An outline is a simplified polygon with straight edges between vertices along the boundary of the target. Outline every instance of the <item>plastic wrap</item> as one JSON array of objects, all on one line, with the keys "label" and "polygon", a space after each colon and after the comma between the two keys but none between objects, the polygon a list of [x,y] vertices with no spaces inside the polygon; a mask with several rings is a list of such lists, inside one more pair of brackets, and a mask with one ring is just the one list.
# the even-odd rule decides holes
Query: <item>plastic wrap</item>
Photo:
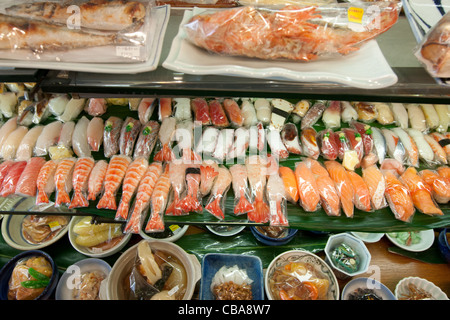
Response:
[{"label": "plastic wrap", "polygon": [[133,157],[135,158],[140,157],[144,157],[149,159],[152,152],[156,144],[157,140],[158,134],[160,127],[159,122],[150,120],[152,121],[147,122],[142,128],[141,126],[141,131],[137,139],[135,146]]},{"label": "plastic wrap", "polygon": [[164,222],[164,213],[168,200],[170,189],[171,188],[169,170],[169,165],[166,165],[163,173],[159,177],[157,181],[153,191],[151,195],[150,206],[150,216],[148,220],[147,224],[145,228],[145,232],[160,232],[164,231],[165,227]]},{"label": "plastic wrap", "polygon": [[121,130],[123,124],[123,120],[114,116],[110,116],[105,123],[103,137],[103,141],[104,157],[110,158],[119,152],[119,142]]},{"label": "plastic wrap", "polygon": [[355,110],[357,114],[357,120],[361,121],[365,123],[371,123],[377,120],[378,116],[378,112],[376,107],[374,103],[366,102],[356,102],[352,103]]},{"label": "plastic wrap", "polygon": [[322,115],[322,120],[325,125],[326,128],[332,128],[330,129],[339,128],[341,125],[341,102],[339,101],[331,101],[325,110]]},{"label": "plastic wrap", "polygon": [[142,62],[147,60],[153,40],[151,15],[152,1],[87,1],[83,0],[70,2],[50,1],[27,1],[4,2],[0,11],[0,33],[3,39],[0,44],[0,57],[4,59],[51,61],[78,63],[110,63],[119,62],[123,63]]},{"label": "plastic wrap", "polygon": [[300,137],[303,153],[304,156],[316,159],[318,158],[320,154],[320,150],[317,139],[317,134],[316,130],[312,127],[308,127],[301,130]]},{"label": "plastic wrap", "polygon": [[92,217],[84,217],[73,226],[74,240],[75,244],[83,247],[88,251],[95,254],[99,254],[112,248],[119,244],[119,243],[123,238],[124,234],[123,233],[121,224],[111,223],[95,223],[92,221]]},{"label": "plastic wrap", "polygon": [[21,175],[27,165],[27,161],[17,161],[19,162],[14,162],[13,164],[7,173],[1,185],[0,194],[1,197],[7,197],[14,194],[17,185]]},{"label": "plastic wrap", "polygon": [[73,185],[72,178],[75,164],[77,159],[75,158],[67,158],[61,160],[57,165],[55,173],[55,187],[56,191],[55,208],[64,205],[69,205],[71,201],[69,194],[73,190]]},{"label": "plastic wrap", "polygon": [[5,139],[0,148],[0,157],[3,159],[8,160],[12,160],[15,158],[16,152],[22,140],[28,131],[28,128],[24,126],[18,126],[15,130],[10,133],[6,139]]},{"label": "plastic wrap", "polygon": [[120,154],[125,155],[131,157],[132,155],[134,146],[137,138],[140,132],[141,127],[141,123],[136,119],[129,117],[128,116],[122,126],[120,135],[119,144],[119,148]]},{"label": "plastic wrap", "polygon": [[37,188],[36,203],[37,205],[42,204],[49,203],[49,196],[54,192],[55,188],[55,181],[54,177],[58,163],[58,160],[49,160],[44,164],[39,172],[38,177],[36,183]]},{"label": "plastic wrap", "polygon": [[93,270],[95,271],[78,274],[79,273],[75,274],[73,280],[75,284],[72,294],[73,300],[100,300],[99,294],[101,285],[103,281],[107,278],[107,274],[99,270]]},{"label": "plastic wrap", "polygon": [[91,150],[90,146],[88,142],[88,138],[87,136],[88,132],[87,130],[90,122],[87,117],[83,116],[77,122],[74,129],[72,139],[72,147],[75,154],[79,157],[91,157]]},{"label": "plastic wrap", "polygon": [[22,196],[27,196],[32,197],[36,196],[37,187],[36,183],[40,170],[45,163],[46,162],[44,158],[34,157],[27,161],[27,164],[21,175],[19,179],[15,190],[15,194]]},{"label": "plastic wrap", "polygon": [[194,114],[194,120],[200,122],[202,126],[203,125],[207,125],[211,124],[210,112],[209,111],[209,106],[207,102],[204,98],[195,98],[191,100],[191,107]]},{"label": "plastic wrap", "polygon": [[297,180],[297,184],[299,192],[299,196],[300,204],[305,211],[309,212],[313,212],[317,210],[320,206],[320,196],[314,175],[313,174],[310,169],[305,162],[300,162],[296,164],[294,172]]},{"label": "plastic wrap", "polygon": [[232,177],[232,186],[234,194],[234,199],[233,212],[235,215],[239,215],[247,213],[253,210],[253,207],[251,203],[250,192],[249,188],[248,183],[247,171],[245,165],[239,164],[235,164],[229,168],[230,173]]},{"label": "plastic wrap", "polygon": [[287,202],[288,201],[294,204],[298,203],[299,197],[299,193],[297,183],[297,181],[295,177],[294,171],[288,167],[280,166],[279,169],[279,173],[283,181],[285,192]]},{"label": "plastic wrap", "polygon": [[436,161],[434,152],[429,143],[426,141],[424,133],[418,130],[414,129],[408,129],[407,132],[414,142],[416,144],[418,152],[419,158],[423,160],[428,166],[433,166],[439,163]]},{"label": "plastic wrap", "polygon": [[353,201],[356,208],[363,211],[367,212],[372,211],[371,200],[370,190],[361,176],[355,172],[351,171],[348,171],[347,174],[352,184],[354,195]]},{"label": "plastic wrap", "polygon": [[87,199],[88,193],[88,189],[89,177],[92,170],[95,164],[95,160],[90,157],[86,157],[82,158],[78,158],[75,165],[72,177],[73,190],[74,190],[71,202],[68,208],[88,207],[89,203]]},{"label": "plastic wrap", "polygon": [[95,116],[90,121],[87,128],[87,140],[91,151],[99,151],[100,147],[102,144],[103,140],[103,136],[104,122],[102,118]]},{"label": "plastic wrap", "polygon": [[44,126],[43,130],[40,135],[37,139],[34,149],[34,154],[37,156],[43,156],[47,154],[50,146],[56,145],[59,139],[63,124],[61,121],[54,121]]},{"label": "plastic wrap", "polygon": [[302,153],[302,149],[300,144],[300,140],[298,132],[298,130],[295,124],[291,123],[286,123],[281,130],[281,133],[280,133],[282,141],[284,144],[286,148],[289,153],[301,155]]},{"label": "plastic wrap", "polygon": [[71,98],[65,106],[63,112],[56,118],[62,122],[66,122],[74,120],[79,116],[84,109],[86,101],[86,99],[80,98],[81,99],[75,98]]},{"label": "plastic wrap", "polygon": [[232,182],[232,176],[229,170],[225,167],[218,167],[218,174],[211,191],[210,197],[209,197],[205,206],[205,210],[207,211],[217,218],[221,220],[225,219],[225,204],[227,193]]},{"label": "plastic wrap", "polygon": [[450,14],[447,13],[429,30],[418,46],[415,51],[415,55],[425,66],[428,73],[434,77],[446,78],[450,76],[450,33],[449,29],[450,21]]},{"label": "plastic wrap", "polygon": [[344,212],[347,217],[353,217],[354,211],[354,203],[353,205],[354,194],[353,187],[351,182],[347,175],[347,172],[343,166],[339,162],[335,161],[325,161],[324,164],[330,176],[334,183],[335,187],[340,199],[340,204]]},{"label": "plastic wrap", "polygon": [[272,226],[288,227],[289,225],[287,213],[287,200],[285,188],[283,180],[278,173],[276,173],[269,176],[266,190],[267,198],[269,202],[270,214],[269,225]]},{"label": "plastic wrap", "polygon": [[320,148],[321,154],[325,160],[336,160],[338,156],[339,148],[339,135],[336,133],[331,129],[327,129],[320,131],[318,134],[318,141]]},{"label": "plastic wrap", "polygon": [[426,169],[419,172],[419,175],[423,180],[430,188],[432,192],[433,197],[436,202],[442,204],[447,204],[450,199],[450,178],[440,176],[435,170]]},{"label": "plastic wrap", "polygon": [[369,189],[371,200],[372,206],[374,210],[379,210],[379,209],[387,207],[387,203],[385,197],[385,193],[386,183],[383,175],[376,165],[373,165],[362,169],[362,176],[364,181]]},{"label": "plastic wrap", "polygon": [[254,222],[265,223],[269,221],[270,214],[269,207],[266,201],[265,193],[265,189],[267,182],[267,168],[268,160],[263,156],[255,155],[251,155],[246,158],[246,162],[245,164],[247,171],[247,175],[251,191],[251,196],[253,204],[253,210],[247,214],[249,220]]},{"label": "plastic wrap", "polygon": [[90,115],[94,117],[97,117],[102,115],[107,111],[108,105],[107,100],[104,98],[90,98],[86,104],[84,110],[86,112]]},{"label": "plastic wrap", "polygon": [[410,127],[410,128],[425,132],[427,131],[427,128],[425,116],[422,110],[418,104],[410,104],[406,105]]},{"label": "plastic wrap", "polygon": [[88,194],[87,199],[90,200],[96,200],[97,196],[103,191],[103,184],[104,178],[106,174],[108,163],[104,160],[98,160],[95,164],[89,176],[88,185]]},{"label": "plastic wrap", "polygon": [[401,6],[399,2],[380,2],[352,4],[347,3],[319,6],[313,5],[309,6],[291,5],[279,9],[261,8],[250,6],[246,6],[215,12],[204,12],[193,16],[184,27],[188,39],[197,46],[218,54],[244,56],[268,60],[285,59],[304,61],[312,61],[320,58],[345,55],[358,50],[362,44],[386,31],[397,21]]},{"label": "plastic wrap", "polygon": [[[358,161],[353,168],[350,166],[345,166],[347,169],[352,170],[357,167],[359,167],[362,160],[364,156],[364,146],[363,139],[360,133],[354,129],[348,128],[343,128],[342,130],[345,134],[349,142],[351,149],[356,152],[358,159]],[[344,163],[345,161],[346,160],[344,156]]]},{"label": "plastic wrap", "polygon": [[267,132],[267,141],[269,145],[272,155],[273,155],[280,159],[284,159],[288,157],[289,153],[284,144],[281,138],[280,131],[275,129],[268,129]]},{"label": "plastic wrap", "polygon": [[200,192],[201,174],[200,167],[196,165],[186,165],[185,170],[185,180],[186,186],[185,191],[177,206],[184,214],[191,212],[196,212],[200,213],[203,211],[202,204],[202,196]]}]

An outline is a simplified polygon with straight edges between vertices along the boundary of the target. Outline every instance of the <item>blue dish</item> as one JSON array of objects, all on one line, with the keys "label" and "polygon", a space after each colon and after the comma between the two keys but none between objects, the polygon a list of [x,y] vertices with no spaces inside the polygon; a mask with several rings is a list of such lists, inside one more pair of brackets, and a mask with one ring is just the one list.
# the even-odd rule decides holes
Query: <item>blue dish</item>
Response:
[{"label": "blue dish", "polygon": [[247,255],[235,254],[227,254],[211,253],[205,255],[202,260],[202,273],[200,287],[200,300],[216,300],[210,288],[213,278],[219,269],[224,266],[229,267],[237,266],[238,268],[246,271],[249,278],[253,281],[251,285],[252,289],[252,294],[253,300],[264,300],[264,293],[263,274],[262,263],[259,257]]},{"label": "blue dish", "polygon": [[362,278],[356,278],[347,283],[344,288],[342,292],[342,300],[350,300],[349,295],[358,289],[371,289],[378,296],[383,300],[397,300],[394,295],[386,286],[372,278],[360,277]]},{"label": "blue dish", "polygon": [[257,240],[266,245],[272,246],[283,245],[289,243],[294,237],[298,231],[298,229],[289,228],[287,236],[286,236],[282,238],[273,238],[265,235],[258,231],[256,227],[250,227],[251,231]]},{"label": "blue dish", "polygon": [[450,264],[450,247],[447,238],[447,231],[448,233],[449,229],[445,228],[439,233],[438,240],[438,245],[440,250],[447,262],[448,263]]},{"label": "blue dish", "polygon": [[8,300],[9,281],[13,270],[19,260],[35,256],[42,256],[47,259],[50,263],[52,268],[52,274],[49,285],[43,291],[35,300],[45,300],[49,299],[57,285],[58,282],[59,272],[56,265],[51,257],[46,253],[42,251],[38,250],[28,250],[30,251],[25,251],[19,254],[7,262],[0,271],[0,300]]}]

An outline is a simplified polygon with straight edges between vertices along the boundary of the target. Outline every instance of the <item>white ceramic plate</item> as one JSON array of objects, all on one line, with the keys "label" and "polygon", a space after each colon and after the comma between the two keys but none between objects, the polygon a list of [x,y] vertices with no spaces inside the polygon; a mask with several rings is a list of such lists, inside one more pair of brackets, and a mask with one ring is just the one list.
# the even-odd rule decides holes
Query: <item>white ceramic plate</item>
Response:
[{"label": "white ceramic plate", "polygon": [[374,243],[379,241],[384,235],[384,233],[375,233],[357,232],[351,232],[351,234],[363,241],[367,243]]},{"label": "white ceramic plate", "polygon": [[419,243],[407,246],[399,242],[396,238],[392,237],[389,233],[386,233],[387,238],[393,243],[397,246],[405,250],[413,252],[419,252],[424,251],[430,248],[432,245],[435,239],[435,237],[433,229],[429,229],[431,230],[420,231],[420,234],[421,240]]},{"label": "white ceramic plate", "polygon": [[[56,289],[55,296],[55,300],[75,300],[73,296],[77,283],[76,282],[76,278],[86,273],[96,271],[101,272],[105,277],[100,288],[100,289],[105,288],[106,289],[107,278],[111,269],[111,267],[108,263],[103,260],[94,258],[90,258],[79,261],[71,266],[69,266],[60,279]],[[106,300],[106,292],[102,293],[101,290],[99,293],[100,300]]]},{"label": "white ceramic plate", "polygon": [[[170,6],[164,4],[164,6],[153,7],[150,20],[151,28],[154,32],[152,45],[150,47],[150,51],[148,59],[144,62],[140,63],[78,63],[42,61],[36,60],[20,60],[0,59],[0,66],[23,68],[35,68],[87,72],[119,74],[140,73],[155,70],[158,66],[165,34],[170,15]],[[90,57],[101,57],[101,52],[97,52],[95,48],[90,48]]]},{"label": "white ceramic plate", "polygon": [[162,67],[175,71],[189,74],[208,75],[220,75],[235,76],[304,82],[325,82],[336,83],[360,88],[373,89],[385,87],[395,84],[399,80],[390,67],[375,40],[369,41],[357,52],[347,56],[333,59],[322,60],[305,63],[292,61],[270,61],[212,54],[190,43],[187,39],[182,26],[195,14],[203,10],[195,7],[195,11],[186,10],[177,35],[173,40],[169,54]]},{"label": "white ceramic plate", "polygon": [[189,227],[189,225],[185,225],[181,227],[177,225],[172,225],[168,228],[173,232],[172,236],[164,238],[160,238],[152,237],[147,233],[146,233],[141,229],[139,233],[139,234],[143,239],[150,240],[156,240],[163,241],[174,242],[181,238],[185,233]]},{"label": "white ceramic plate", "polygon": [[449,300],[446,294],[438,287],[433,283],[425,279],[417,277],[407,277],[400,280],[395,289],[395,297],[399,300],[405,295],[409,294],[408,284],[413,284],[419,289],[421,289],[431,294],[433,298],[431,299],[440,300]]}]

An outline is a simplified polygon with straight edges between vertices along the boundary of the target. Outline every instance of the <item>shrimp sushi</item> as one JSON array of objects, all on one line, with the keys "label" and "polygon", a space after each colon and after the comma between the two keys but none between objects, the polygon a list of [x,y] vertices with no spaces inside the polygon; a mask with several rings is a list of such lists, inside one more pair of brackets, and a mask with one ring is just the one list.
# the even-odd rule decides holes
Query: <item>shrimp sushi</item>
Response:
[{"label": "shrimp sushi", "polygon": [[411,129],[408,129],[408,133],[410,136],[414,141],[418,149],[419,156],[426,162],[429,164],[434,162],[435,156],[434,157],[434,152],[433,150],[425,139],[424,137],[424,133],[418,130],[409,128]]},{"label": "shrimp sushi", "polygon": [[42,204],[49,203],[49,197],[55,190],[55,180],[54,178],[58,162],[54,160],[49,160],[42,166],[39,172],[36,182],[37,191],[36,202],[37,205]]},{"label": "shrimp sushi", "polygon": [[210,112],[210,108],[207,101],[203,98],[195,98],[191,100],[191,107],[194,114],[194,120],[198,122],[202,125],[210,125],[211,123]]},{"label": "shrimp sushi", "polygon": [[150,156],[156,144],[160,127],[160,124],[156,121],[151,120],[142,126],[138,137],[135,145],[133,157],[135,158],[142,157],[149,159]]},{"label": "shrimp sushi", "polygon": [[[221,102],[217,99],[213,99],[208,102],[209,108],[209,112],[211,120],[212,125],[213,125],[220,128],[229,126],[229,122],[224,109]],[[256,115],[255,118],[256,120]]]},{"label": "shrimp sushi", "polygon": [[103,191],[104,180],[108,166],[108,163],[104,160],[100,160],[95,163],[95,164],[89,176],[88,185],[88,191],[87,200],[96,200],[97,196]]},{"label": "shrimp sushi", "polygon": [[301,119],[300,128],[302,130],[312,127],[322,116],[322,115],[327,107],[325,103],[321,102],[316,102],[307,112],[303,118]]},{"label": "shrimp sushi", "polygon": [[309,127],[301,130],[301,134],[300,138],[302,147],[302,152],[304,156],[309,157],[317,160],[320,154],[320,150],[317,139],[317,133],[315,129],[311,127]]},{"label": "shrimp sushi", "polygon": [[286,120],[290,115],[294,108],[294,107],[291,103],[286,100],[282,99],[274,99],[270,101],[273,107],[272,106],[272,111],[270,123],[270,127],[269,128],[273,130],[281,130],[286,121]]},{"label": "shrimp sushi", "polygon": [[62,122],[66,122],[71,121],[77,118],[83,110],[86,102],[86,99],[80,98],[82,99],[71,98],[66,105],[64,109],[63,113],[58,116],[57,119]]},{"label": "shrimp sushi", "polygon": [[428,130],[435,130],[440,124],[440,119],[438,114],[435,108],[432,104],[420,104],[420,107],[425,117],[425,119]]},{"label": "shrimp sushi", "polygon": [[139,122],[143,125],[149,121],[153,113],[156,106],[157,100],[156,98],[143,98],[140,102],[138,106],[138,114]]},{"label": "shrimp sushi", "polygon": [[90,121],[84,115],[76,124],[73,132],[72,141],[72,146],[73,150],[78,157],[91,157],[91,150],[88,141],[87,131]]},{"label": "shrimp sushi", "polygon": [[338,134],[332,131],[332,129],[326,129],[318,133],[318,139],[320,151],[323,157],[328,160],[336,160],[338,156],[339,148],[339,138]]},{"label": "shrimp sushi", "polygon": [[153,159],[160,162],[167,161],[171,161],[175,158],[173,151],[171,147],[171,143],[176,130],[177,119],[173,117],[166,117],[162,122],[158,133],[158,137],[161,145],[161,149],[155,154]]},{"label": "shrimp sushi", "polygon": [[409,117],[408,112],[405,107],[402,103],[391,103],[390,105],[394,119],[395,122],[397,126],[403,129],[407,129],[409,125]]},{"label": "shrimp sushi", "polygon": [[137,120],[131,117],[127,117],[127,118],[123,124],[121,130],[119,142],[119,150],[120,154],[130,157],[133,155],[134,146],[137,138],[140,132],[141,127],[141,123]]},{"label": "shrimp sushi", "polygon": [[179,201],[178,206],[182,211],[183,213],[196,212],[200,213],[203,210],[201,200],[201,196],[199,188],[200,188],[201,176],[200,168],[197,166],[187,166],[185,170],[186,189],[186,193],[184,197]]},{"label": "shrimp sushi", "polygon": [[49,147],[56,145],[59,139],[63,124],[61,121],[55,121],[46,125],[37,140],[34,149],[34,154],[37,156],[43,156],[47,155]]},{"label": "shrimp sushi", "polygon": [[172,98],[159,98],[158,101],[158,117],[159,121],[162,121],[163,119],[172,115]]},{"label": "shrimp sushi", "polygon": [[328,216],[340,216],[340,198],[338,193],[335,187],[335,183],[331,178],[327,170],[316,160],[308,158],[304,160],[306,164],[311,171],[315,179],[316,183],[320,196],[320,203],[322,207]]},{"label": "shrimp sushi", "polygon": [[105,122],[103,134],[103,143],[104,155],[106,158],[110,158],[119,152],[119,142],[120,136],[123,120],[118,117],[110,116]]},{"label": "shrimp sushi", "polygon": [[259,223],[265,223],[269,221],[270,214],[270,210],[265,200],[265,191],[267,180],[267,165],[268,163],[266,157],[261,156],[257,155],[251,155],[246,158],[246,162],[245,164],[247,171],[247,175],[251,191],[253,210],[247,213],[248,219],[251,221]]},{"label": "shrimp sushi", "polygon": [[204,196],[210,193],[212,187],[218,174],[218,166],[216,162],[212,160],[204,160],[200,166],[200,192],[202,196]]},{"label": "shrimp sushi", "polygon": [[426,169],[419,172],[419,175],[427,185],[431,188],[433,197],[437,203],[444,204],[448,203],[450,199],[450,179],[445,177],[441,177],[437,172],[427,169]]},{"label": "shrimp sushi", "polygon": [[418,168],[419,165],[419,151],[415,141],[414,140],[406,131],[401,128],[396,127],[391,129],[399,138],[405,148],[408,160],[410,160],[408,164]]},{"label": "shrimp sushi", "polygon": [[232,177],[230,171],[225,167],[222,166],[218,168],[218,174],[213,186],[211,192],[210,196],[204,209],[209,212],[218,219],[222,220],[225,218],[224,213],[224,203],[226,196],[226,194],[232,182]]},{"label": "shrimp sushi", "polygon": [[322,120],[326,128],[330,128],[332,129],[339,128],[341,125],[341,102],[339,101],[331,101],[330,103],[323,113],[322,118]]},{"label": "shrimp sushi", "polygon": [[315,178],[311,170],[307,165],[306,162],[299,162],[296,166],[294,173],[296,177],[299,195],[300,204],[304,210],[308,212],[312,212],[316,211],[319,207],[320,195]]},{"label": "shrimp sushi", "polygon": [[45,164],[46,160],[40,157],[33,157],[27,161],[27,164],[20,177],[17,183],[15,190],[15,194],[21,196],[28,197],[32,197],[36,196],[37,186],[36,182],[41,168]]},{"label": "shrimp sushi", "polygon": [[11,118],[3,124],[0,128],[0,145],[1,147],[6,140],[10,133],[12,133],[17,127],[17,117],[12,117],[14,118]]},{"label": "shrimp sushi", "polygon": [[283,126],[283,127],[281,131],[281,138],[284,145],[289,153],[300,155],[302,154],[302,150],[298,133],[297,126],[292,123],[288,123]]},{"label": "shrimp sushi", "polygon": [[356,208],[363,211],[367,212],[371,211],[371,195],[369,189],[364,180],[360,175],[352,171],[348,171],[347,174],[352,184],[354,195],[353,201]]},{"label": "shrimp sushi", "polygon": [[354,205],[353,201],[354,197],[354,193],[352,184],[347,174],[347,170],[337,161],[325,161],[324,164],[331,178],[334,182],[335,188],[339,196],[341,206],[344,212],[347,217],[353,217],[354,213]]},{"label": "shrimp sushi", "polygon": [[123,155],[114,155],[109,162],[104,181],[104,191],[102,196],[97,204],[97,209],[105,209],[116,210],[117,208],[115,196],[124,178],[126,171],[128,167],[131,162],[131,158],[127,156]]},{"label": "shrimp sushi", "polygon": [[148,220],[147,224],[145,228],[145,232],[160,232],[164,231],[165,227],[164,222],[164,210],[167,204],[167,200],[169,195],[170,189],[170,182],[168,170],[167,165],[165,169],[158,178],[154,186],[153,190],[151,194],[150,205],[150,216]]},{"label": "shrimp sushi", "polygon": [[374,210],[378,210],[387,206],[386,200],[384,195],[386,186],[384,176],[382,172],[378,168],[376,165],[373,165],[362,169],[362,176],[364,181],[369,189],[372,206]]},{"label": "shrimp sushi", "polygon": [[243,125],[247,128],[254,126],[258,123],[258,121],[255,107],[253,103],[250,99],[242,99],[241,107],[242,113],[243,119],[244,117]]},{"label": "shrimp sushi", "polygon": [[5,160],[12,160],[16,157],[16,153],[20,144],[22,140],[28,132],[28,128],[24,126],[18,126],[14,131],[10,133],[1,146],[0,153],[0,157],[4,159]]},{"label": "shrimp sushi", "polygon": [[346,123],[350,123],[350,122],[358,119],[358,114],[356,110],[351,104],[350,102],[346,101],[342,101],[341,104],[341,118],[342,122]]},{"label": "shrimp sushi", "polygon": [[234,140],[234,131],[236,130],[229,128],[225,129],[220,130],[214,151],[211,155],[220,162],[224,161],[226,158]]},{"label": "shrimp sushi", "polygon": [[427,126],[425,116],[421,108],[416,104],[409,104],[405,107],[407,108],[410,127],[411,128],[424,132],[427,130]]},{"label": "shrimp sushi", "polygon": [[88,144],[91,150],[96,152],[99,151],[101,145],[103,141],[103,136],[104,122],[102,118],[98,117],[93,117],[90,121],[87,127],[87,138]]},{"label": "shrimp sushi", "polygon": [[56,194],[55,207],[58,207],[64,205],[69,205],[71,201],[69,194],[72,191],[73,185],[72,179],[74,167],[76,162],[76,158],[65,158],[60,161],[57,166],[54,177],[55,181]]},{"label": "shrimp sushi", "polygon": [[27,165],[27,161],[17,161],[19,162],[14,162],[10,169],[7,173],[1,185],[0,194],[1,197],[7,197],[14,194],[18,183],[22,173]]},{"label": "shrimp sushi", "polygon": [[162,173],[162,164],[158,162],[154,162],[149,165],[145,173],[140,182],[137,190],[136,195],[127,223],[125,227],[124,232],[137,234],[141,230],[143,223],[146,216],[146,211],[149,207],[154,188],[159,178]]},{"label": "shrimp sushi", "polygon": [[275,226],[288,227],[289,225],[287,216],[286,201],[286,194],[283,180],[278,173],[269,176],[267,183],[266,193],[270,206],[270,217],[269,222],[270,226]]},{"label": "shrimp sushi", "polygon": [[438,207],[433,199],[431,189],[418,174],[416,169],[413,167],[408,167],[405,171],[400,177],[400,181],[407,187],[409,191],[413,201],[415,207],[421,212],[428,215],[443,215],[442,210]]},{"label": "shrimp sushi", "polygon": [[235,164],[229,168],[230,173],[232,178],[232,186],[234,194],[234,207],[233,211],[235,215],[239,215],[247,213],[253,210],[253,207],[251,203],[249,191],[247,171],[245,165],[241,164]]},{"label": "shrimp sushi", "polygon": [[223,104],[224,109],[231,124],[235,127],[240,127],[242,126],[244,121],[244,117],[242,116],[242,112],[239,106],[235,100],[231,99],[224,99]]},{"label": "shrimp sushi", "polygon": [[408,222],[412,219],[415,209],[413,201],[407,187],[401,182],[393,172],[387,171],[383,173],[386,181],[385,196],[391,210],[396,218],[401,221]]},{"label": "shrimp sushi", "polygon": [[190,120],[185,120],[177,123],[174,138],[177,144],[173,149],[174,153],[178,158],[180,154],[184,160],[189,161],[193,160],[199,157],[195,154],[192,149],[194,142],[194,123]]},{"label": "shrimp sushi", "polygon": [[267,141],[270,147],[271,151],[271,153],[280,159],[286,159],[289,155],[289,153],[281,139],[280,131],[273,129],[269,129],[267,133]]},{"label": "shrimp sushi", "polygon": [[[65,122],[62,126],[61,132],[58,140],[57,145],[68,149],[72,147],[72,143],[73,133],[76,125],[74,121],[67,121],[69,122]],[[103,128],[103,126],[101,131],[102,133]]]},{"label": "shrimp sushi", "polygon": [[142,178],[146,171],[148,166],[148,160],[142,157],[141,158],[137,158],[131,162],[127,168],[123,181],[122,188],[122,193],[118,208],[117,209],[115,217],[115,220],[126,220],[128,216],[129,212],[130,202],[136,191]]},{"label": "shrimp sushi", "polygon": [[88,207],[89,203],[87,197],[89,177],[95,164],[95,160],[90,157],[85,157],[81,158],[78,158],[73,169],[72,182],[74,194],[70,203],[69,208]]},{"label": "shrimp sushi", "polygon": [[185,175],[186,165],[183,160],[179,159],[174,159],[169,165],[168,174],[169,172],[169,179],[171,184],[173,197],[171,201],[169,201],[166,211],[166,215],[171,215],[176,216],[184,214],[184,212],[178,206],[180,200],[186,187],[185,182]]},{"label": "shrimp sushi", "polygon": [[256,115],[257,121],[262,123],[264,125],[268,125],[270,122],[270,120],[272,112],[272,107],[269,100],[263,98],[259,98],[254,101],[254,106],[256,111]]},{"label": "shrimp sushi", "polygon": [[435,131],[437,131],[441,133],[444,133],[448,131],[448,128],[450,120],[448,110],[448,106],[446,105],[439,104],[435,104],[434,107],[439,118],[439,124]]}]

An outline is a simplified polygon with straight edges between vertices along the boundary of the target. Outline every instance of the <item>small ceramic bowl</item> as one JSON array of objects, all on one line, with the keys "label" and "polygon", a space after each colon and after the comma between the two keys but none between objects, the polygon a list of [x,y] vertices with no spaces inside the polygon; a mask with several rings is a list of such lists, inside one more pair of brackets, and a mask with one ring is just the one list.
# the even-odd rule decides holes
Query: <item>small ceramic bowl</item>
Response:
[{"label": "small ceramic bowl", "polygon": [[[347,279],[354,276],[367,272],[371,259],[370,253],[364,243],[364,242],[348,233],[341,233],[330,236],[325,247],[326,261],[333,269],[339,279]],[[337,265],[332,257],[332,253],[340,244],[345,244],[352,248],[355,253],[359,258],[359,266],[356,271],[350,272]]]},{"label": "small ceramic bowl", "polygon": [[450,264],[450,245],[447,236],[449,229],[445,228],[439,233],[438,240],[438,242],[439,248],[442,254],[448,263]]},{"label": "small ceramic bowl", "polygon": [[432,229],[428,229],[430,230],[424,230],[419,232],[420,241],[417,243],[408,245],[400,241],[395,237],[395,233],[387,233],[386,236],[391,242],[400,248],[401,248],[408,251],[415,252],[420,252],[424,251],[428,249],[433,245],[435,238],[434,230]]},{"label": "small ceramic bowl", "polygon": [[163,241],[174,242],[181,238],[185,233],[189,227],[189,225],[180,226],[178,225],[170,225],[164,232],[160,233],[146,233],[141,229],[139,233],[142,238],[148,240],[156,240]]},{"label": "small ceramic bowl", "polygon": [[437,286],[433,283],[425,279],[417,277],[407,277],[400,280],[395,289],[395,297],[399,300],[404,300],[406,296],[410,295],[409,287],[412,285],[419,289],[429,293],[432,296],[426,300],[449,300],[446,294]]},{"label": "small ceramic bowl", "polygon": [[384,233],[377,233],[359,232],[351,232],[351,234],[358,238],[366,243],[374,243],[379,241],[384,235]]},{"label": "small ceramic bowl", "polygon": [[[276,300],[276,298],[270,287],[271,280],[273,279],[274,273],[277,268],[284,268],[285,265],[291,262],[306,263],[313,267],[320,278],[328,280],[329,285],[326,300],[339,300],[340,294],[338,281],[330,266],[322,259],[318,256],[308,251],[300,250],[291,250],[282,253],[273,259],[269,265],[265,274],[265,278],[264,283],[266,296],[268,300]],[[305,280],[309,280],[307,277]]]},{"label": "small ceramic bowl", "polygon": [[42,251],[38,250],[30,250],[22,252],[10,260],[4,265],[0,271],[0,300],[8,300],[9,281],[11,277],[13,271],[18,261],[29,258],[39,256],[43,257],[50,262],[52,269],[52,275],[50,278],[50,282],[44,290],[35,300],[46,300],[50,298],[58,283],[59,272],[55,263],[51,257],[46,253]]},{"label": "small ceramic bowl", "polygon": [[202,260],[202,273],[200,289],[200,300],[214,300],[216,299],[211,289],[211,284],[214,277],[219,270],[224,266],[230,268],[237,266],[238,269],[245,271],[250,280],[252,280],[251,284],[252,294],[252,300],[264,300],[264,293],[263,274],[262,263],[259,257],[249,255],[233,254],[225,254],[209,253],[204,256]]},{"label": "small ceramic bowl", "polygon": [[132,234],[128,233],[124,235],[120,242],[119,242],[113,247],[106,250],[90,250],[88,247],[82,246],[76,243],[76,239],[77,235],[73,230],[75,225],[86,217],[80,216],[76,216],[72,218],[72,219],[69,225],[68,233],[70,242],[74,249],[84,255],[95,258],[102,258],[110,256],[118,252],[128,243],[131,238]]},{"label": "small ceramic bowl", "polygon": [[354,294],[356,290],[361,289],[365,290],[369,290],[382,300],[396,300],[394,294],[384,285],[378,281],[371,278],[362,277],[360,278],[356,278],[347,283],[343,289],[342,294],[342,300],[376,300],[374,299],[351,299],[350,295]]},{"label": "small ceramic bowl", "polygon": [[224,225],[216,224],[214,225],[206,225],[206,227],[210,232],[219,236],[228,237],[238,234],[245,229],[245,226],[240,226]]},{"label": "small ceramic bowl", "polygon": [[266,245],[272,246],[283,245],[288,243],[293,240],[298,231],[298,229],[290,228],[287,230],[287,235],[283,237],[278,238],[270,237],[258,230],[258,227],[250,227],[251,231],[257,240],[262,243]]},{"label": "small ceramic bowl", "polygon": [[106,289],[107,277],[110,273],[111,267],[108,263],[101,259],[93,258],[89,258],[87,259],[81,260],[74,264],[68,267],[67,269],[61,277],[58,283],[55,293],[55,300],[78,300],[74,298],[74,290],[77,289],[77,285],[76,280],[82,275],[86,273],[91,272],[97,271],[104,275],[104,279],[101,283],[99,293],[99,300],[106,300]]}]

